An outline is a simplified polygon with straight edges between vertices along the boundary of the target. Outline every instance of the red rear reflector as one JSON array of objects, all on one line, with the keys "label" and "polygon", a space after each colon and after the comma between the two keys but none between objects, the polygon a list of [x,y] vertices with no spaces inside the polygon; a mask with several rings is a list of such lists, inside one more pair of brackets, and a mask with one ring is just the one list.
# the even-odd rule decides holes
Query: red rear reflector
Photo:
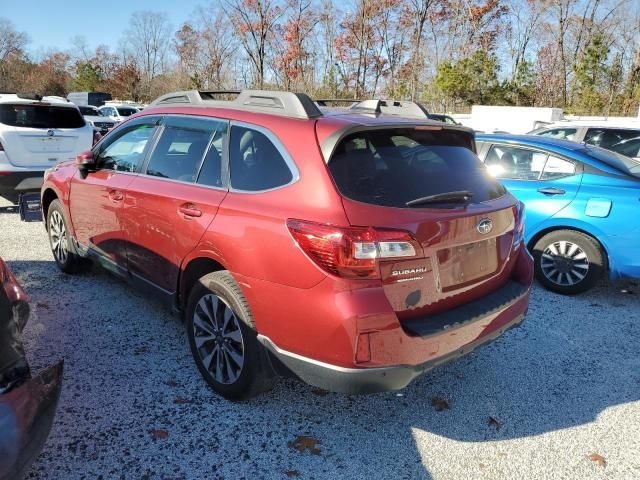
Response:
[{"label": "red rear reflector", "polygon": [[356,363],[362,363],[371,361],[370,340],[370,334],[368,333],[359,334],[357,339],[356,352]]},{"label": "red rear reflector", "polygon": [[294,239],[301,249],[317,264],[326,271],[335,275],[348,278],[379,278],[380,274],[378,263],[380,259],[415,257],[422,253],[420,246],[410,233],[402,230],[389,230],[375,229],[371,227],[341,227],[293,219],[288,219],[287,225]]}]

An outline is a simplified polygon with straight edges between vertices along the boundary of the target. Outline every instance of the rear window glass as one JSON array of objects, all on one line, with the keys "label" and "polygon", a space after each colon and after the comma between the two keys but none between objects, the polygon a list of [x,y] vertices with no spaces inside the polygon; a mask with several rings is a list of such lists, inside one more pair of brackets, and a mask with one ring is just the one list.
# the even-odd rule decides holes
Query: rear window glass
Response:
[{"label": "rear window glass", "polygon": [[127,117],[137,113],[137,109],[122,107],[118,107],[117,110],[120,116]]},{"label": "rear window glass", "polygon": [[40,128],[82,128],[86,123],[77,108],[51,106],[47,105],[19,104],[0,104],[0,123],[10,126],[17,127]]},{"label": "rear window glass", "polygon": [[[412,129],[390,129],[354,133],[344,138],[338,146],[328,166],[333,178],[342,194],[351,199],[372,204],[395,207],[407,207],[407,202],[420,198],[452,192],[469,191],[472,195],[470,203],[478,203],[501,197],[506,191],[497,180],[489,175],[484,165],[466,145],[466,140],[455,132],[439,131],[423,131]],[[421,206],[435,207],[442,205],[430,204]]]}]

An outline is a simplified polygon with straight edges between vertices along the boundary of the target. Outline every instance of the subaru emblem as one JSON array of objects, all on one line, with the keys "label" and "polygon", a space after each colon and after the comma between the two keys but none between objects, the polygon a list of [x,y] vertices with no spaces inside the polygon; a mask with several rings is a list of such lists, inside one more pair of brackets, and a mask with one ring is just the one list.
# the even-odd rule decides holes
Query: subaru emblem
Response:
[{"label": "subaru emblem", "polygon": [[485,218],[480,220],[476,227],[477,231],[481,234],[487,234],[491,231],[493,227],[493,221],[487,218]]},{"label": "subaru emblem", "polygon": [[50,137],[54,136],[55,132],[52,130],[48,130],[47,133],[48,136]]}]

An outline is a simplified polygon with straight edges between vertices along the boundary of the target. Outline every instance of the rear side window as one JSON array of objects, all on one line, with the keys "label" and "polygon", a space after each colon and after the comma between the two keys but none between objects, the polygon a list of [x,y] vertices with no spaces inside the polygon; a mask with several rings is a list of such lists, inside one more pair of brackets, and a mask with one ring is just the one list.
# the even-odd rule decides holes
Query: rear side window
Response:
[{"label": "rear side window", "polygon": [[344,138],[337,147],[328,165],[329,169],[338,188],[343,195],[354,200],[377,205],[407,208],[407,202],[425,197],[452,192],[468,191],[472,194],[471,203],[477,203],[497,198],[505,194],[505,189],[490,175],[477,157],[466,145],[466,141],[457,132],[442,130],[435,131],[404,129],[371,130],[352,134]]},{"label": "rear side window", "polygon": [[6,125],[15,127],[38,128],[52,129],[53,128],[65,129],[80,128],[86,125],[81,113],[76,108],[45,105],[21,104],[0,104],[0,123]]},{"label": "rear side window", "polygon": [[245,191],[263,191],[286,185],[293,180],[292,172],[280,151],[264,133],[253,129],[234,125],[231,131],[229,156],[231,185],[233,189]]},{"label": "rear side window", "polygon": [[498,178],[528,180],[537,180],[545,165],[548,155],[542,152],[525,148],[516,147],[504,145],[493,145],[485,158],[485,164],[492,175]]},{"label": "rear side window", "polygon": [[541,180],[552,180],[572,175],[575,173],[576,167],[575,163],[564,159],[552,156],[549,156],[545,165],[541,176]]},{"label": "rear side window", "polygon": [[640,130],[603,128],[590,128],[587,132],[585,136],[584,142],[588,144],[597,146],[619,152],[618,145],[621,142],[640,136]]}]

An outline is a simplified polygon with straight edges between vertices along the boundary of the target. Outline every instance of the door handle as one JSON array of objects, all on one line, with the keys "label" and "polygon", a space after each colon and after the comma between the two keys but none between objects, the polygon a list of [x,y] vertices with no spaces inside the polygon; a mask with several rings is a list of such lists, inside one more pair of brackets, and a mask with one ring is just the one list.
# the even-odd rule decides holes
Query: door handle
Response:
[{"label": "door handle", "polygon": [[114,202],[119,202],[123,200],[124,196],[122,192],[118,190],[110,190],[108,195],[109,195],[110,200]]},{"label": "door handle", "polygon": [[202,211],[197,208],[197,206],[192,203],[186,203],[184,204],[183,204],[178,207],[178,211],[186,217],[201,217],[202,215]]},{"label": "door handle", "polygon": [[562,195],[566,193],[566,191],[562,189],[548,187],[550,188],[541,188],[537,190],[537,191],[546,195]]}]

